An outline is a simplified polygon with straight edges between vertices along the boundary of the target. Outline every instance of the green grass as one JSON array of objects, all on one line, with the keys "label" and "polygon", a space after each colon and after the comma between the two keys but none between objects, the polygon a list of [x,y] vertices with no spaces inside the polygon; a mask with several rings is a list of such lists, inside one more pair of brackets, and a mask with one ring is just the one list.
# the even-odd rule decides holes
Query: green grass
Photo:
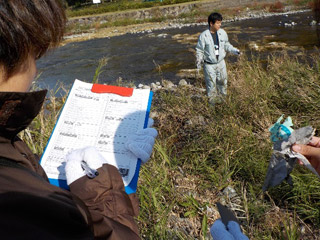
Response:
[{"label": "green grass", "polygon": [[[181,88],[176,91],[164,91],[155,93],[152,111],[157,112],[156,125],[159,132],[158,143],[166,154],[166,161],[160,160],[156,147],[152,160],[142,169],[139,194],[152,195],[153,188],[144,186],[144,175],[155,172],[167,175],[164,181],[153,178],[153,183],[161,193],[163,209],[170,210],[170,215],[188,219],[196,228],[192,239],[205,237],[202,228],[204,218],[209,226],[217,216],[209,215],[204,209],[208,206],[215,207],[215,203],[221,199],[220,193],[227,186],[234,186],[242,200],[242,208],[248,221],[243,228],[252,239],[292,239],[299,234],[301,222],[315,229],[319,228],[319,208],[320,199],[319,192],[320,182],[315,176],[301,167],[297,167],[293,174],[294,185],[290,186],[286,183],[269,190],[269,194],[263,194],[261,190],[271,154],[272,143],[269,139],[268,129],[282,113],[292,117],[296,128],[308,125],[318,128],[320,123],[319,112],[320,79],[319,58],[309,59],[313,64],[302,63],[293,57],[289,57],[285,53],[279,57],[270,58],[266,67],[261,65],[257,59],[250,62],[243,58],[235,64],[228,66],[229,74],[228,96],[225,103],[212,108],[207,103],[206,97],[192,88]],[[171,231],[169,217],[165,223],[162,216],[152,211],[152,217],[157,223],[157,228],[141,226],[143,236],[162,236],[164,230],[158,231],[160,223],[167,233]],[[187,191],[179,191],[176,178],[183,178],[183,183],[190,187]],[[273,226],[272,221],[275,207],[277,210],[278,225]],[[148,200],[149,205],[141,207],[141,211],[154,208],[153,202]],[[196,82],[196,87],[204,87],[203,80]],[[196,123],[200,116],[204,119],[203,123]],[[184,231],[178,230],[183,235]],[[295,213],[298,217],[294,218]]]},{"label": "green grass", "polygon": [[[242,222],[243,230],[251,239],[318,239],[320,224],[320,180],[302,166],[297,166],[292,173],[293,187],[285,182],[263,194],[262,187],[272,150],[268,129],[282,114],[293,117],[294,128],[310,125],[319,130],[320,125],[320,97],[320,61],[319,52],[313,56],[304,56],[304,60],[289,56],[285,53],[269,58],[266,65],[262,65],[258,58],[248,61],[243,55],[235,64],[228,64],[228,93],[225,103],[213,107],[209,106],[206,95],[197,88],[204,88],[203,78],[196,79],[195,88],[180,87],[175,91],[163,90],[155,92],[151,112],[156,113],[155,126],[159,133],[150,161],[141,168],[138,189],[140,204],[140,214],[138,220],[142,239],[207,239],[210,225],[219,217],[214,204],[220,200],[238,207],[237,213]],[[31,146],[35,144],[35,152],[41,153],[49,136],[61,105],[64,99],[60,100],[51,97],[47,106],[48,111],[43,111],[35,120],[24,136]],[[234,187],[238,197],[233,199],[225,197],[221,192],[228,186]],[[303,234],[301,226],[306,230]]]}]

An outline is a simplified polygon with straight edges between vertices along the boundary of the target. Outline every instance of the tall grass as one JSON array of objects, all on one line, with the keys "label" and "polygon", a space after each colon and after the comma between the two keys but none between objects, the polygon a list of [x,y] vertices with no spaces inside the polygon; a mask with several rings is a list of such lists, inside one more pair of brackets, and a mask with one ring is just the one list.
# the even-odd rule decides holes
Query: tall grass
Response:
[{"label": "tall grass", "polygon": [[[293,185],[291,186],[285,182],[265,193],[261,190],[271,154],[272,143],[269,138],[268,129],[282,113],[292,117],[295,128],[310,125],[319,130],[320,125],[320,60],[319,55],[309,56],[299,59],[283,53],[271,57],[262,65],[258,58],[249,61],[243,56],[235,64],[228,64],[228,94],[225,102],[214,107],[210,106],[204,93],[198,90],[205,87],[202,78],[196,80],[195,87],[180,87],[176,90],[163,90],[155,92],[151,112],[156,113],[154,119],[159,135],[150,161],[141,168],[138,191],[140,202],[140,214],[138,218],[142,239],[208,239],[210,226],[219,216],[215,204],[218,200],[232,206],[242,223],[243,231],[252,239],[320,239],[320,180],[302,166],[297,166],[292,173]],[[37,146],[36,152],[41,152],[52,128],[63,99],[59,100],[52,97],[47,107],[50,111],[43,110],[28,130],[28,141]],[[236,197],[228,197],[222,192],[227,186],[236,190]]]},{"label": "tall grass", "polygon": [[[181,239],[203,239],[207,236],[202,229],[204,219],[210,225],[219,215],[214,211],[207,211],[215,208],[215,203],[223,198],[222,190],[229,185],[235,188],[241,200],[238,213],[246,219],[243,224],[244,230],[251,239],[293,239],[298,236],[316,240],[319,235],[320,181],[316,177],[298,165],[293,173],[294,184],[291,186],[285,183],[271,189],[264,195],[261,190],[271,153],[272,144],[269,138],[268,129],[282,113],[292,117],[296,128],[309,125],[319,129],[320,119],[320,67],[319,55],[302,59],[291,57],[285,53],[269,58],[266,65],[261,63],[258,58],[248,61],[243,57],[237,63],[228,65],[229,77],[228,95],[225,103],[212,107],[208,105],[206,97],[194,88],[180,88],[176,91],[168,91],[156,92],[154,99],[152,111],[157,113],[156,126],[159,132],[158,142],[151,161],[144,167],[140,177],[139,192],[142,201],[140,219],[142,232],[146,239]],[[203,79],[196,81],[196,87],[204,87]],[[152,201],[157,190],[158,204]],[[146,176],[152,176],[149,183],[145,181]],[[302,224],[308,230],[301,231]],[[159,214],[154,210],[159,208]]]}]

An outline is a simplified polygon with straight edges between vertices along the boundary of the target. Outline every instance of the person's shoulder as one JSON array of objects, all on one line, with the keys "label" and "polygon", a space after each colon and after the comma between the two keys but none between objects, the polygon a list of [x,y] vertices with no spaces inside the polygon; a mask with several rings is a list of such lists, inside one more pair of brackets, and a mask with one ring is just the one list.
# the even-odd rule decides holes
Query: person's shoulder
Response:
[{"label": "person's shoulder", "polygon": [[218,30],[218,33],[223,34],[227,34],[225,30],[221,28]]},{"label": "person's shoulder", "polygon": [[207,29],[203,31],[200,35],[200,37],[203,36],[207,35],[207,34],[211,32]]}]

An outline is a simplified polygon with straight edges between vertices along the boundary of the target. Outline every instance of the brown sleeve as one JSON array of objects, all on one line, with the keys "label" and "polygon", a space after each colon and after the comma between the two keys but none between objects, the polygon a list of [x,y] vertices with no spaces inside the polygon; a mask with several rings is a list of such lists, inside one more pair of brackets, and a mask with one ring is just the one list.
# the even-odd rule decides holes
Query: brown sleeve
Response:
[{"label": "brown sleeve", "polygon": [[137,204],[137,197],[132,196],[133,203],[125,191],[122,179],[118,171],[115,167],[105,163],[101,168],[98,169],[99,175],[93,179],[90,179],[86,176],[80,178],[71,184],[70,185],[70,191],[84,202],[88,208],[90,213],[94,231],[95,238],[108,239],[140,239],[137,225],[134,219],[135,213],[138,213]]},{"label": "brown sleeve", "polygon": [[19,137],[15,137],[13,144],[14,148],[21,154],[20,158],[14,158],[15,161],[29,169],[30,169],[38,174],[48,181],[49,181],[47,176],[44,170],[40,165],[39,161],[41,157],[37,155],[32,152],[25,142],[20,139]]}]

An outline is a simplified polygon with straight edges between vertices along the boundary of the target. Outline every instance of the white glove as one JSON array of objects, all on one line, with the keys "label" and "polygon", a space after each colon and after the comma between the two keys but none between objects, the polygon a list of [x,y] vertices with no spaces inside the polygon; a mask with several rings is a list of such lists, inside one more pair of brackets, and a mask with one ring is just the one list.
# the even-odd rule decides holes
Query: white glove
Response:
[{"label": "white glove", "polygon": [[106,161],[96,148],[92,147],[86,147],[86,148],[74,150],[69,153],[66,157],[66,164],[65,169],[67,181],[68,186],[69,185],[73,182],[81,177],[86,175],[91,178],[93,178],[99,174],[96,170],[96,169],[100,168]]},{"label": "white glove", "polygon": [[154,122],[155,121],[151,118],[148,119],[147,128],[151,128],[153,126]]},{"label": "white glove", "polygon": [[237,55],[241,55],[241,53],[239,49],[236,49],[232,52]]},{"label": "white glove", "polygon": [[153,119],[149,118],[148,124],[148,128],[143,129],[128,137],[128,139],[126,143],[125,144],[126,149],[128,150],[138,158],[141,159],[141,160],[143,164],[147,162],[150,158],[155,141],[156,136],[157,137],[158,133],[156,129],[150,127],[153,125]]}]

